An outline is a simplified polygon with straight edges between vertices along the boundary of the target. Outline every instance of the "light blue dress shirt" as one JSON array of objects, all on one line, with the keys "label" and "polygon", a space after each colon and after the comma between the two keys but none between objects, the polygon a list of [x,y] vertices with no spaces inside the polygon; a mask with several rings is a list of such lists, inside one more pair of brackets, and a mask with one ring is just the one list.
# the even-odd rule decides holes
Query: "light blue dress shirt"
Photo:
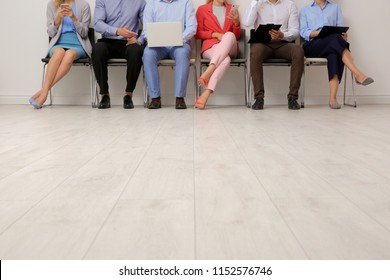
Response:
[{"label": "light blue dress shirt", "polygon": [[163,22],[182,21],[183,39],[185,43],[190,41],[195,34],[197,29],[197,23],[195,15],[195,10],[191,0],[149,0],[144,12],[143,23],[143,35],[147,40],[147,33],[146,22]]},{"label": "light blue dress shirt", "polygon": [[314,2],[310,5],[303,8],[300,15],[300,35],[307,41],[311,41],[310,35],[312,31],[319,30],[325,25],[332,26],[344,26],[344,21],[340,7],[336,4],[326,1],[325,5],[322,10],[319,5]]},{"label": "light blue dress shirt", "polygon": [[[116,33],[117,29],[126,26],[128,26],[131,31],[138,33],[139,27],[139,22],[142,22],[143,14],[146,3],[145,0],[96,0],[94,16],[94,27],[96,32],[101,33],[103,38],[114,39],[119,39],[124,40],[123,36],[117,36]],[[142,35],[137,39],[144,45],[144,39]]]}]

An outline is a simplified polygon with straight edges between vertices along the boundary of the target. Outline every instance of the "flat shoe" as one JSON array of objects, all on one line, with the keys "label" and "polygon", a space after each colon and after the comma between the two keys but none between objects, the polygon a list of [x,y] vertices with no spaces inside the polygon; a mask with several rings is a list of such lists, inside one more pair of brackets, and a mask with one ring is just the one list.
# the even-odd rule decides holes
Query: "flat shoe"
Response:
[{"label": "flat shoe", "polygon": [[336,102],[337,103],[331,104],[329,104],[329,107],[332,109],[341,109],[341,105],[340,104]]},{"label": "flat shoe", "polygon": [[35,109],[41,109],[42,107],[43,106],[39,104],[33,99],[35,98],[31,97],[30,96],[29,103],[34,106]]},{"label": "flat shoe", "polygon": [[361,85],[365,86],[370,84],[374,82],[374,81],[371,77],[367,77],[363,82],[358,82],[356,79],[356,83],[359,85]]}]

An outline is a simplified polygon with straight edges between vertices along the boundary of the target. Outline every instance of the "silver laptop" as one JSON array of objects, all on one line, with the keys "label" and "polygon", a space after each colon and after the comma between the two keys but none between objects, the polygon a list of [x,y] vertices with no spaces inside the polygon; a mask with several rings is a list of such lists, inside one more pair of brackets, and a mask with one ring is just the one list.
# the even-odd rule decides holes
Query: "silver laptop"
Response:
[{"label": "silver laptop", "polygon": [[183,44],[182,24],[179,20],[178,22],[151,22],[147,23],[147,39],[149,47],[154,47],[177,46],[182,46]]}]

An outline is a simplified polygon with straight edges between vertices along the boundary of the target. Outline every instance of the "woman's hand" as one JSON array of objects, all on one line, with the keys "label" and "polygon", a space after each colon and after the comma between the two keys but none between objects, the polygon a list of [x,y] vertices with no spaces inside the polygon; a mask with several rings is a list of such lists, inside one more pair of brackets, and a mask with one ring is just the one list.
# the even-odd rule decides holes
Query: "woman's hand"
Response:
[{"label": "woman's hand", "polygon": [[64,17],[67,16],[71,18],[73,20],[71,21],[76,21],[76,17],[75,17],[72,9],[70,5],[63,5],[58,9],[58,13],[54,23],[55,23],[56,27],[57,26],[61,23]]},{"label": "woman's hand", "polygon": [[239,16],[238,10],[231,10],[228,16],[228,19],[232,20],[235,26],[239,26],[240,25]]},{"label": "woman's hand", "polygon": [[218,40],[222,40],[223,34],[215,32],[213,33],[212,34],[212,38],[217,38]]},{"label": "woman's hand", "polygon": [[316,38],[319,34],[321,30],[314,30],[316,31],[312,31],[310,34],[311,39],[312,38]]}]

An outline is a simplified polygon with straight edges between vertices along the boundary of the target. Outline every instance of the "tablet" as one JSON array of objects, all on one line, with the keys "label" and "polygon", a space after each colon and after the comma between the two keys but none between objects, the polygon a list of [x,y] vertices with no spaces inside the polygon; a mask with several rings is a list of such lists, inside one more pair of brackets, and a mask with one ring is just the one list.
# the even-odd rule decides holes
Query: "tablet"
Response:
[{"label": "tablet", "polygon": [[349,27],[343,26],[323,26],[323,27],[320,32],[318,36],[318,38],[323,38],[330,35],[335,34],[340,34],[345,33],[348,31]]},{"label": "tablet", "polygon": [[274,30],[279,30],[281,26],[281,24],[268,24],[264,25],[259,25],[259,27],[253,32],[251,32],[251,37],[248,43],[267,43],[271,41],[271,36],[269,35],[269,31]]}]

